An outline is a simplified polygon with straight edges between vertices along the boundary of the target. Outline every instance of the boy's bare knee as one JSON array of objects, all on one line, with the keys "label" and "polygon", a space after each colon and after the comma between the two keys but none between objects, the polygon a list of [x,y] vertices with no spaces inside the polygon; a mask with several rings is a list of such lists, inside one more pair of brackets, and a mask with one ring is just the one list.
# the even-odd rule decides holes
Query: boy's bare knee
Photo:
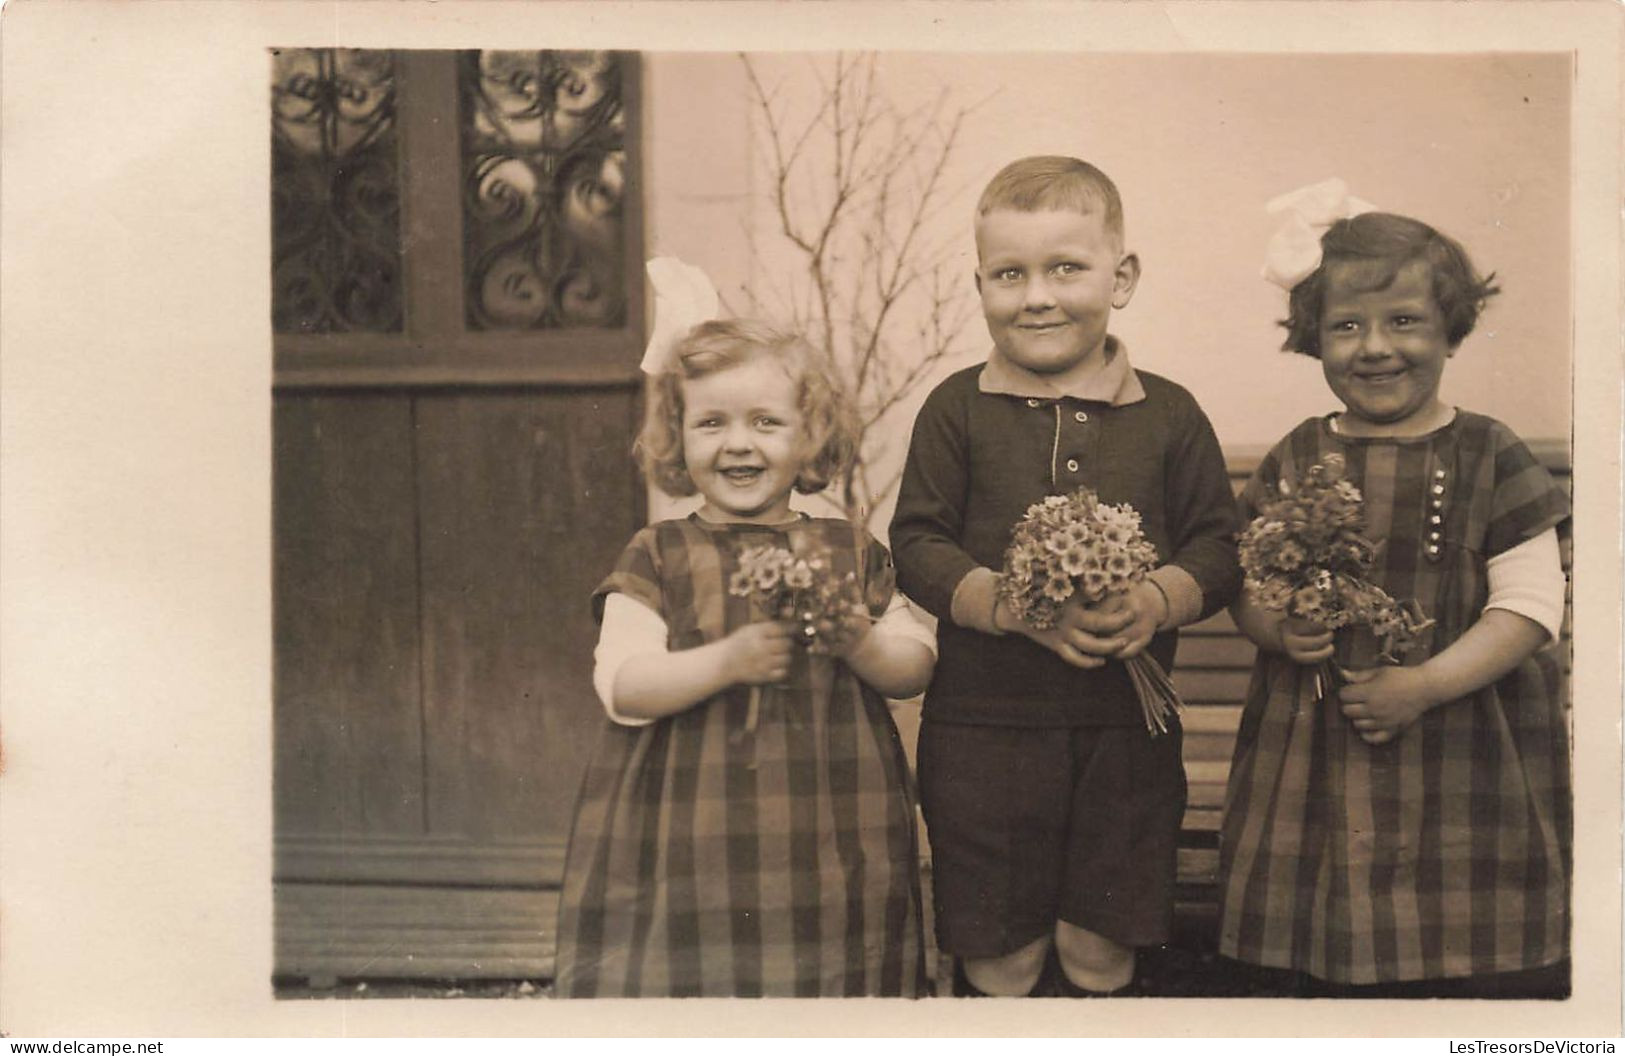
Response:
[{"label": "boy's bare knee", "polygon": [[1000,957],[977,959],[964,959],[963,965],[966,978],[978,989],[992,996],[1026,996],[1039,980],[1051,940],[1048,936],[1042,936],[1018,950]]},{"label": "boy's bare knee", "polygon": [[1056,927],[1056,946],[1062,969],[1074,984],[1089,990],[1112,991],[1128,985],[1134,979],[1135,949],[1061,920]]}]

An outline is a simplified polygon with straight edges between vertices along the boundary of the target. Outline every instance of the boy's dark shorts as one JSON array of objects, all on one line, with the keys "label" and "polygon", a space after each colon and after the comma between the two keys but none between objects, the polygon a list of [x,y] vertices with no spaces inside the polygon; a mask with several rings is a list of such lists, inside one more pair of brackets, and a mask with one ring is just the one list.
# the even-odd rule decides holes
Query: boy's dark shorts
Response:
[{"label": "boy's dark shorts", "polygon": [[1186,781],[1181,758],[1181,730],[1175,721],[1167,733],[1152,737],[1143,726],[1047,728],[998,727],[925,721],[919,734],[918,767],[921,800],[931,847],[937,938],[940,949],[965,958],[1003,957],[1053,930],[1057,918],[1130,947],[1167,942],[1172,924],[1177,845],[1186,802]]}]

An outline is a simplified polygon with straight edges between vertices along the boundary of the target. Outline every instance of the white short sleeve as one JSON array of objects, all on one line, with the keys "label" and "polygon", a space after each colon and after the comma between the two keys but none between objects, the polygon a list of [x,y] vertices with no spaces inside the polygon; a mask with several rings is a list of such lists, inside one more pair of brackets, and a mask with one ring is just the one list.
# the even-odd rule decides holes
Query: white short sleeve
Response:
[{"label": "white short sleeve", "polygon": [[619,714],[614,708],[613,691],[616,677],[622,665],[631,658],[642,655],[667,653],[668,627],[663,618],[646,605],[618,591],[611,591],[605,595],[599,638],[594,653],[593,685],[610,719],[619,724],[629,726],[647,725],[655,720],[626,717]]},{"label": "white short sleeve", "polygon": [[1527,617],[1545,628],[1554,641],[1559,637],[1563,620],[1566,582],[1562,568],[1556,529],[1551,528],[1512,548],[1488,559],[1486,566],[1488,593],[1485,609],[1500,608]]},{"label": "white short sleeve", "polygon": [[895,590],[886,610],[873,626],[871,632],[915,641],[926,646],[935,658],[938,652],[935,631],[928,626],[901,592]]}]

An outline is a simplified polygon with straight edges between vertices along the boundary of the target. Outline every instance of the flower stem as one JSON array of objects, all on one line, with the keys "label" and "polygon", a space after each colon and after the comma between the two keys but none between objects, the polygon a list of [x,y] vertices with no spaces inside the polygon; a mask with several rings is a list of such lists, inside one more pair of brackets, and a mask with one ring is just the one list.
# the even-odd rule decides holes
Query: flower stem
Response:
[{"label": "flower stem", "polygon": [[1335,697],[1336,692],[1341,682],[1335,668],[1330,660],[1323,660],[1314,667],[1314,682],[1315,702],[1319,704]]},{"label": "flower stem", "polygon": [[1182,713],[1183,705],[1169,677],[1155,658],[1144,652],[1126,661],[1126,666],[1140,702],[1148,731],[1153,737],[1168,731],[1168,716]]}]

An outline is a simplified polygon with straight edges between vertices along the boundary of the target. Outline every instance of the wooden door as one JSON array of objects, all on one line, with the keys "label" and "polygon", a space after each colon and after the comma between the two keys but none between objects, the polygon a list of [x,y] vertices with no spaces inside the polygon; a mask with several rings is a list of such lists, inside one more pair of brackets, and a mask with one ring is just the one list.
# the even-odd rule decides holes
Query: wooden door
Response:
[{"label": "wooden door", "polygon": [[642,317],[641,219],[637,194],[636,56],[502,52],[346,52],[300,48],[275,54],[277,389],[273,403],[275,678],[276,974],[287,976],[544,977],[551,973],[553,912],[576,786],[602,716],[589,682],[593,627],[586,599],[643,518],[642,490],[628,459],[637,406]]}]

